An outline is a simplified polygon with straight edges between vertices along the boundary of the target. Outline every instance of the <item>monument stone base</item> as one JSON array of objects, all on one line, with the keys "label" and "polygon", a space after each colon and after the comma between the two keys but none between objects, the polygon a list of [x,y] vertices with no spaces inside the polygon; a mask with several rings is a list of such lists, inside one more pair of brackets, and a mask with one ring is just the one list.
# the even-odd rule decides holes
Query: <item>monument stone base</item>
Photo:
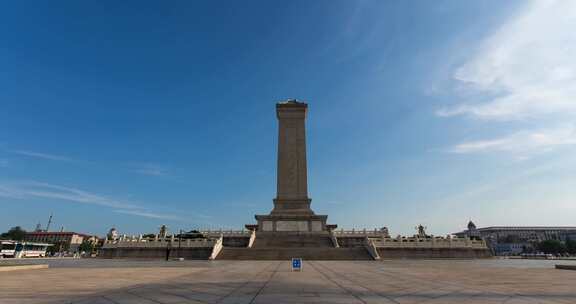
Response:
[{"label": "monument stone base", "polygon": [[327,215],[271,215],[256,215],[255,217],[258,223],[257,231],[264,232],[320,232],[327,231],[326,225]]}]

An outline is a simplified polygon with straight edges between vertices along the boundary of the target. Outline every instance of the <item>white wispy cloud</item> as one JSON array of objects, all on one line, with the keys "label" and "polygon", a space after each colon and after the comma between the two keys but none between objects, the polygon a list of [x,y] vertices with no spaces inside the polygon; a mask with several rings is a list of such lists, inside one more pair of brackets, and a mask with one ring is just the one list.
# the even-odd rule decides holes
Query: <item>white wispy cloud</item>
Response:
[{"label": "white wispy cloud", "polygon": [[175,220],[181,220],[181,218],[177,216],[168,214],[162,214],[139,210],[114,210],[114,212],[124,214],[132,215],[150,218],[156,219]]},{"label": "white wispy cloud", "polygon": [[496,119],[507,120],[538,117],[553,113],[576,112],[576,48],[576,31],[570,30],[576,27],[576,1],[533,1],[526,5],[521,11],[484,42],[476,56],[469,60],[455,71],[454,78],[469,89],[479,93],[488,93],[493,97],[476,103],[465,103],[449,108],[441,109],[437,114],[445,116],[466,114],[483,119]]},{"label": "white wispy cloud", "polygon": [[448,117],[461,115],[485,121],[520,121],[543,125],[551,121],[564,126],[551,128],[549,127],[526,130],[517,130],[513,133],[493,139],[461,143],[453,148],[454,152],[462,153],[488,151],[518,151],[513,145],[527,149],[543,150],[574,143],[573,131],[573,120],[576,113],[576,31],[572,30],[576,27],[576,1],[533,1],[527,3],[512,17],[481,44],[477,53],[455,71],[453,77],[458,87],[470,101],[464,101],[452,106],[439,109],[436,114],[443,117]]},{"label": "white wispy cloud", "polygon": [[571,145],[576,145],[576,127],[572,126],[563,126],[559,127],[532,131],[521,131],[495,139],[472,141],[465,142],[455,145],[450,152],[459,153],[486,152],[498,151],[513,152],[518,154],[529,153],[545,152],[560,146]]},{"label": "white wispy cloud", "polygon": [[18,194],[13,193],[10,188],[7,188],[7,187],[0,184],[0,197],[16,198],[20,198],[16,195]]},{"label": "white wispy cloud", "polygon": [[28,198],[44,198],[64,200],[73,202],[91,204],[117,208],[139,208],[136,205],[123,202],[89,192],[74,188],[32,181],[33,182],[21,182],[1,184],[0,185],[5,192],[11,194],[6,196],[19,199]]},{"label": "white wispy cloud", "polygon": [[29,157],[42,159],[56,161],[74,161],[74,160],[68,157],[63,156],[59,155],[50,154],[32,151],[22,150],[13,150],[10,152],[20,155]]},{"label": "white wispy cloud", "polygon": [[171,219],[175,220],[180,219],[177,215],[154,213],[147,208],[133,202],[129,202],[112,198],[105,196],[74,188],[51,184],[33,181],[26,182],[0,182],[0,197],[5,197],[15,199],[32,199],[36,198],[62,200],[70,202],[103,206],[113,208],[115,212],[134,215],[151,218],[164,219]]},{"label": "white wispy cloud", "polygon": [[[171,173],[169,167],[161,164],[153,163],[139,163],[135,164],[125,163],[120,165],[123,169],[136,173],[146,175],[162,177],[163,176],[167,176]],[[7,152],[27,157],[45,160],[55,161],[85,163],[91,163],[90,161],[74,159],[66,156],[52,154],[41,152],[26,150],[6,150]],[[0,159],[0,168],[9,166],[7,160]]]},{"label": "white wispy cloud", "polygon": [[166,166],[158,164],[151,163],[148,163],[144,164],[138,165],[138,168],[134,169],[133,171],[140,174],[155,176],[166,176],[169,174],[169,170]]}]

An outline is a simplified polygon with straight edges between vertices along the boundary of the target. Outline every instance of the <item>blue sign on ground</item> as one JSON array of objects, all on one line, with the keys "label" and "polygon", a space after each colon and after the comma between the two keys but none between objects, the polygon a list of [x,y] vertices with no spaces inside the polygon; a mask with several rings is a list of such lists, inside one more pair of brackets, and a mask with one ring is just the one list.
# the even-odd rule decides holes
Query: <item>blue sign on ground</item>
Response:
[{"label": "blue sign on ground", "polygon": [[302,269],[302,259],[300,258],[292,258],[292,271],[301,271]]}]

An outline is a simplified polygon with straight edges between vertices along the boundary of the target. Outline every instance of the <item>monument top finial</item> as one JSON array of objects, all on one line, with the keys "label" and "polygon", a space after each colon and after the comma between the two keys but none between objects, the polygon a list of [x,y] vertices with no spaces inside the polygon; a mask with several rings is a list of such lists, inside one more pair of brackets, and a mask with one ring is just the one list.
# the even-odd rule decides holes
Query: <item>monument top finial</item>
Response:
[{"label": "monument top finial", "polygon": [[278,105],[287,106],[304,106],[308,105],[304,102],[296,100],[298,99],[292,98],[288,98],[287,100],[281,101],[277,103]]}]

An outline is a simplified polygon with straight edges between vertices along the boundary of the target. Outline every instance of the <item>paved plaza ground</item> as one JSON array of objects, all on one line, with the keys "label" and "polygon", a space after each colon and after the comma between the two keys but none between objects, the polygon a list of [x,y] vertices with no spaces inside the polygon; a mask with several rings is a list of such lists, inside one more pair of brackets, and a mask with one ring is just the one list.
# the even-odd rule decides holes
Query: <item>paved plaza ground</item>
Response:
[{"label": "paved plaza ground", "polygon": [[[123,303],[380,303],[547,303],[576,303],[576,271],[554,269],[555,261],[497,260],[401,260],[379,262],[375,261],[304,261],[304,272],[291,272],[288,261],[187,261],[180,262],[102,260],[45,260],[52,268],[39,270],[28,270],[0,273],[0,303],[95,303],[100,304]],[[576,264],[573,260],[562,264]]]}]

